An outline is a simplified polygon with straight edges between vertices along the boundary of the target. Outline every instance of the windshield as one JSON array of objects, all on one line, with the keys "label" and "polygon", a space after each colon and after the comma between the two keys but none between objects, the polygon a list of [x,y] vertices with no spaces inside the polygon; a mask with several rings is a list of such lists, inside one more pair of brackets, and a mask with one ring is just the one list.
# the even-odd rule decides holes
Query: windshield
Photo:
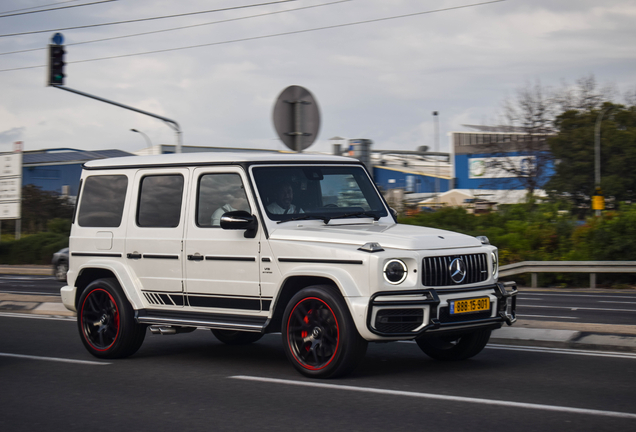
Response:
[{"label": "windshield", "polygon": [[304,219],[320,219],[326,222],[338,218],[372,217],[376,220],[388,214],[381,198],[364,170],[357,166],[278,166],[274,167],[257,167],[252,170],[258,191],[268,217],[272,220],[281,221]]}]

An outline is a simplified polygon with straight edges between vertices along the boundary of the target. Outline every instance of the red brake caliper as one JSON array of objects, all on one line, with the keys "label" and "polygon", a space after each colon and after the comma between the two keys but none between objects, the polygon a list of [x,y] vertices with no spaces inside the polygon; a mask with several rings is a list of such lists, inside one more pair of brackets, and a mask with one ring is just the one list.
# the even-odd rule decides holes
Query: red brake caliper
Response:
[{"label": "red brake caliper", "polygon": [[[307,325],[309,324],[309,320],[308,315],[311,314],[312,310],[309,310],[307,314],[303,319],[303,320]],[[304,330],[301,332],[301,336],[303,339],[307,337],[308,333],[308,332]],[[305,346],[305,350],[308,352],[310,350],[311,344],[306,344]]]}]

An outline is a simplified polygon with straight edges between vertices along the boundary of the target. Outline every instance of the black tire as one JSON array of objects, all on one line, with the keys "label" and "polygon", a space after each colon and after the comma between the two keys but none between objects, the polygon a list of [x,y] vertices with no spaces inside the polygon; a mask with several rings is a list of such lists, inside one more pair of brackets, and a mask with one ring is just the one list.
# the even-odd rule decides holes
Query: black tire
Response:
[{"label": "black tire", "polygon": [[469,333],[462,335],[429,337],[416,339],[416,341],[421,350],[426,354],[435,360],[448,361],[455,361],[468,359],[480,353],[489,341],[491,330],[480,330],[478,331]]},{"label": "black tire", "polygon": [[314,378],[332,378],[350,373],[364,356],[367,348],[367,341],[362,338],[358,332],[344,300],[336,289],[327,285],[316,285],[305,288],[292,297],[284,312],[281,332],[286,355],[295,368],[303,375]]},{"label": "black tire", "polygon": [[263,334],[261,333],[240,331],[226,330],[215,329],[211,329],[212,332],[217,339],[225,344],[230,345],[244,345],[252,343],[257,341],[262,338]]},{"label": "black tire", "polygon": [[67,280],[68,264],[66,261],[60,261],[55,265],[54,272],[55,279],[61,282],[66,282]]},{"label": "black tire", "polygon": [[116,279],[110,278],[95,280],[86,288],[80,297],[78,305],[78,328],[82,342],[88,351],[97,358],[123,358],[134,354],[141,346],[145,337],[146,326],[136,323],[133,309],[123,293]]}]

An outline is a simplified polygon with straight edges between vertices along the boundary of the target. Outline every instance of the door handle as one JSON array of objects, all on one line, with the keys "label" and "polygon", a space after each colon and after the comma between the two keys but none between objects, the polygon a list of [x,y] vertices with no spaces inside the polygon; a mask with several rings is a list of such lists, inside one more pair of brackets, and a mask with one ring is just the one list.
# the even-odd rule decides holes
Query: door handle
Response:
[{"label": "door handle", "polygon": [[140,253],[128,253],[127,256],[128,259],[140,259],[142,258],[142,254]]},{"label": "door handle", "polygon": [[187,258],[188,260],[193,261],[202,261],[204,258],[204,256],[199,254],[194,254],[196,255],[188,255]]}]

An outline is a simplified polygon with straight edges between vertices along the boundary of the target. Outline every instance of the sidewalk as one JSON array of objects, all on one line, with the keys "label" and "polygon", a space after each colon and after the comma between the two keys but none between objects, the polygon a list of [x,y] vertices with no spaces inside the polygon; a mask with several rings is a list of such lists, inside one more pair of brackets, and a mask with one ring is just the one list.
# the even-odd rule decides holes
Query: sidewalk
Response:
[{"label": "sidewalk", "polygon": [[[617,325],[525,320],[519,319],[512,327],[505,326],[493,332],[489,343],[496,344],[534,346],[557,348],[607,351],[636,352],[636,325]],[[0,314],[27,314],[69,317],[75,317],[75,313],[68,310],[62,305],[60,295],[31,295],[0,293]],[[52,275],[52,270],[50,266],[8,266],[0,265],[0,274],[45,275]]]},{"label": "sidewalk", "polygon": [[53,275],[53,267],[50,265],[0,265],[0,274],[30,275],[44,275],[49,276]]}]

